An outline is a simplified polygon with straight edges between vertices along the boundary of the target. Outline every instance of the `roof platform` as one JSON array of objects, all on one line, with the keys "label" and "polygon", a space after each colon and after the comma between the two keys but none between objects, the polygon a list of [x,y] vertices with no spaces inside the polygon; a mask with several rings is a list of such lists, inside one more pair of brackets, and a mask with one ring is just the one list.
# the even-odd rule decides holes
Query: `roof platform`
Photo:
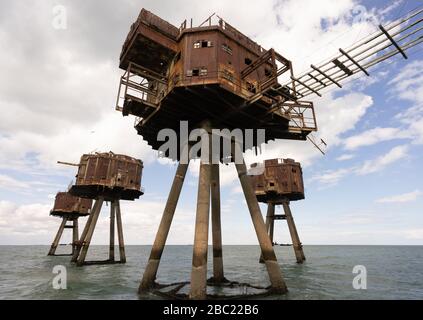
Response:
[{"label": "roof platform", "polygon": [[123,45],[120,57],[120,68],[126,69],[130,62],[141,64],[159,73],[165,73],[170,63],[177,51],[177,38],[180,32],[178,28],[174,26],[150,12],[144,9],[142,9],[138,18],[132,25],[129,33]]},{"label": "roof platform", "polygon": [[[272,110],[272,101],[259,100],[250,105],[246,104],[245,100],[216,84],[208,84],[185,87],[175,87],[169,94],[164,97],[159,106],[153,107],[149,104],[139,100],[129,100],[127,107],[131,109],[131,113],[138,116],[135,126],[138,133],[157,151],[164,141],[157,141],[158,132],[163,128],[173,129],[179,135],[180,127],[180,121],[188,121],[190,130],[197,128],[207,118],[215,129],[227,129],[231,130],[239,128],[252,129],[265,129],[265,137],[266,141],[278,139],[306,140],[308,134],[314,130],[315,125],[308,127],[307,122],[304,118],[304,112],[297,114],[299,122],[293,123],[292,116],[299,107],[292,104],[285,104],[277,107],[282,111]],[[299,106],[304,110],[311,111],[310,119],[314,120],[312,104]],[[301,123],[302,127],[297,126]]]},{"label": "roof platform", "polygon": [[287,201],[295,201],[304,199],[304,186],[302,173],[302,169],[300,163],[296,162],[292,159],[273,159],[269,160],[265,160],[263,164],[260,165],[256,163],[252,164],[250,174],[251,179],[255,192],[258,201],[264,203],[268,203],[280,205]]},{"label": "roof platform", "polygon": [[104,198],[105,201],[112,201],[116,199],[127,200],[132,201],[138,198],[144,194],[143,188],[140,190],[126,189],[122,187],[111,187],[95,184],[90,185],[73,185],[69,190],[70,193],[79,197],[89,199],[96,199],[100,197]]},{"label": "roof platform", "polygon": [[66,218],[69,220],[73,220],[79,217],[83,216],[87,216],[91,213],[92,201],[91,199],[84,199],[73,195],[68,192],[57,192],[53,209],[50,211],[50,215],[53,216]]},{"label": "roof platform", "polygon": [[78,166],[78,172],[76,176],[76,183],[70,187],[69,191],[72,195],[89,199],[97,199],[100,197],[107,201],[112,201],[120,199],[125,200],[133,200],[137,199],[145,193],[141,185],[141,181],[143,166],[143,161],[124,155],[116,154],[112,152],[103,153],[84,154],[81,159],[79,164],[69,164]]}]

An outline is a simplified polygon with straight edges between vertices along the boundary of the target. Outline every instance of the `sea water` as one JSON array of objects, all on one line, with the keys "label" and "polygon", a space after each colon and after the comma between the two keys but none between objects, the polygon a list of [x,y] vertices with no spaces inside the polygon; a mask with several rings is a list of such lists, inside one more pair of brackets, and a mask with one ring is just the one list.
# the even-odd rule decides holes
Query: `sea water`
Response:
[{"label": "sea water", "polygon": [[[289,294],[269,296],[265,299],[423,299],[423,246],[303,246],[307,261],[297,265],[292,247],[275,246],[276,255],[289,290]],[[139,296],[137,290],[152,246],[126,246],[127,264],[97,265],[78,267],[70,263],[70,257],[47,257],[49,246],[0,246],[0,299],[158,299],[150,294]],[[265,266],[259,263],[259,246],[224,246],[223,251],[225,277],[231,280],[265,287],[269,282]],[[192,246],[167,246],[164,252],[158,273],[157,281],[164,284],[190,280],[192,255]],[[52,272],[56,265],[62,265],[66,271],[66,290],[54,289],[53,279],[58,275]],[[108,246],[91,246],[86,260],[104,260],[108,258]],[[354,288],[353,281],[356,276],[365,277],[366,290]],[[363,266],[366,272],[359,274],[353,272],[355,266]],[[57,253],[68,253],[71,247],[59,247]],[[212,273],[212,255],[209,249],[209,277]],[[117,258],[120,251],[116,247]]]}]

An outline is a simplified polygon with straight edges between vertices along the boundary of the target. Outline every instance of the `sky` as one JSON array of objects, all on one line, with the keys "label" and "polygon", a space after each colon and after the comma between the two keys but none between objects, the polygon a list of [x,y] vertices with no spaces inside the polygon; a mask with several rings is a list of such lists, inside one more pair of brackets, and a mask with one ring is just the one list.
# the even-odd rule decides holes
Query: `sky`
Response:
[{"label": "sky", "polygon": [[[125,201],[121,203],[126,244],[149,244],[153,242],[177,165],[160,159],[133,129],[134,117],[124,117],[114,109],[121,71],[118,67],[120,50],[131,25],[143,7],[178,27],[183,20],[192,18],[198,24],[214,12],[265,48],[273,48],[293,62],[294,70],[298,75],[312,63],[316,64],[376,30],[379,23],[386,23],[419,6],[421,1],[289,0],[233,1],[168,1],[56,0],[52,1],[19,0],[0,3],[0,153],[0,245],[50,244],[61,221],[49,215],[57,192],[66,190],[76,174],[75,168],[58,165],[57,161],[77,162],[82,154],[97,151],[114,151],[144,160],[143,185],[146,194],[134,202]],[[291,203],[291,208],[303,244],[423,245],[423,54],[421,44],[410,52],[408,61],[398,55],[371,72],[371,78],[362,77],[340,88],[326,92],[322,98],[313,97],[319,129],[317,135],[328,143],[325,157],[308,142],[279,140],[268,144],[260,156],[246,155],[247,164],[272,158],[292,158],[302,163],[307,199]],[[222,235],[224,244],[258,244],[257,240],[234,167],[221,165],[222,199]],[[192,163],[181,196],[167,244],[192,244],[193,240],[199,163]],[[108,244],[108,207],[104,207],[93,238],[93,244]],[[290,242],[288,230],[284,220],[275,223],[275,242]],[[66,25],[64,29],[55,27],[56,8],[66,9]]]}]

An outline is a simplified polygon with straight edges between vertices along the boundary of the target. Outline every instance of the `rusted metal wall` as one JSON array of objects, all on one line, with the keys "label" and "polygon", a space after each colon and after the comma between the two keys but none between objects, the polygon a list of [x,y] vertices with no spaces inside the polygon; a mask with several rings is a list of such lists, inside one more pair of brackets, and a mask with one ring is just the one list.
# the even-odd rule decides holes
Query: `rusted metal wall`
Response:
[{"label": "rusted metal wall", "polygon": [[[259,55],[245,46],[239,41],[235,39],[227,32],[218,27],[202,27],[204,28],[185,29],[179,40],[179,49],[181,53],[181,64],[170,68],[170,83],[172,83],[172,76],[176,74],[180,75],[181,81],[177,84],[180,86],[210,84],[223,84],[226,88],[234,93],[246,98],[252,95],[252,91],[248,91],[249,84],[254,85],[258,91],[258,82],[268,77],[265,71],[267,69],[271,70],[272,66],[268,64],[263,65],[243,79],[241,79],[241,71],[248,66],[247,61],[251,63],[259,57]],[[192,70],[204,67],[207,71],[207,75],[190,76],[188,75]],[[205,47],[195,48],[194,45],[198,41],[204,41],[211,42],[212,47]]]},{"label": "rusted metal wall", "polygon": [[[246,60],[252,62],[265,52],[260,46],[227,23],[222,21],[219,25],[180,29],[174,26],[153,14],[143,9],[137,20],[132,26],[123,47],[121,57],[121,68],[126,69],[131,61],[143,67],[161,73],[166,76],[169,84],[168,93],[175,85],[182,86],[212,84],[221,84],[226,88],[234,93],[246,98],[250,97],[254,92],[248,90],[253,84],[258,92],[258,83],[269,77],[265,70],[272,70],[272,65],[268,63],[263,65],[243,79],[240,72],[248,66]],[[208,41],[212,43],[211,47],[194,48],[194,43],[202,40]],[[190,76],[191,71],[201,68],[207,69],[207,74]],[[224,46],[230,50],[223,50]],[[169,58],[171,54],[173,59]]]},{"label": "rusted metal wall", "polygon": [[123,45],[120,57],[120,68],[127,69],[129,62],[135,62],[157,72],[162,72],[167,69],[168,63],[177,50],[177,43],[176,38],[179,34],[179,29],[159,17],[144,9],[142,9],[138,18],[131,26],[131,28]]},{"label": "rusted metal wall", "polygon": [[148,25],[152,28],[176,40],[180,33],[179,29],[163,19],[145,9],[142,9],[139,16],[138,20],[143,23]]},{"label": "rusted metal wall", "polygon": [[92,205],[92,199],[85,199],[74,196],[67,192],[60,192],[56,194],[54,206],[51,211],[51,215],[61,216],[68,214],[75,214],[81,216],[89,215]]},{"label": "rusted metal wall", "polygon": [[95,185],[113,188],[117,187],[120,188],[140,191],[141,187],[141,181],[143,165],[142,161],[128,156],[116,154],[109,152],[111,153],[106,153],[86,154],[81,157],[78,173],[76,177],[76,186],[82,186]]},{"label": "rusted metal wall", "polygon": [[[291,159],[273,159],[264,161],[264,172],[260,175],[251,175],[251,179],[253,184],[256,195],[261,202],[265,202],[272,201],[276,203],[283,200],[283,199],[296,200],[304,199],[304,188],[301,164]],[[255,168],[258,164],[254,164],[250,167]]]}]

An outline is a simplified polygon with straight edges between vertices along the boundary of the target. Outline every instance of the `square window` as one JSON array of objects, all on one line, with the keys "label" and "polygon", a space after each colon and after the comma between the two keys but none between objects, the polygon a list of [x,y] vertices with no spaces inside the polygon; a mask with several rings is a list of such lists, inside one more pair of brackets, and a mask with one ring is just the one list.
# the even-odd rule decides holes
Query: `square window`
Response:
[{"label": "square window", "polygon": [[192,72],[192,76],[199,76],[200,70],[198,69],[193,69]]},{"label": "square window", "polygon": [[207,76],[208,71],[207,68],[201,68],[199,74],[199,76]]},{"label": "square window", "polygon": [[232,48],[227,45],[228,44],[223,44],[222,46],[222,50],[231,55],[232,55],[233,51],[232,53]]}]

